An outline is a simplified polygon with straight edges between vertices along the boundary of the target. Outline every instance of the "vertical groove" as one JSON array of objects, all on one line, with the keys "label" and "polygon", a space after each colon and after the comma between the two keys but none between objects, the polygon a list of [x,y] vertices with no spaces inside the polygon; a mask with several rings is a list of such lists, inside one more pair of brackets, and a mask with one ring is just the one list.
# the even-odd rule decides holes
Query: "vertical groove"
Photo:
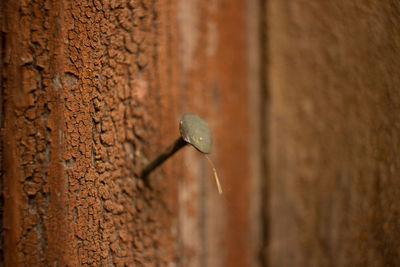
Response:
[{"label": "vertical groove", "polygon": [[261,126],[260,128],[261,132],[261,169],[263,179],[261,183],[262,189],[262,231],[263,237],[262,244],[262,250],[260,255],[262,266],[266,267],[269,266],[268,261],[269,230],[269,178],[268,152],[269,146],[269,130],[268,125],[269,103],[268,80],[268,39],[267,32],[268,34],[267,4],[268,0],[260,0],[260,17],[259,22],[260,26],[259,31],[260,31],[261,61],[260,69],[261,75],[260,83],[261,91],[261,104],[260,108]]},{"label": "vertical groove", "polygon": [[265,120],[266,114],[266,101],[265,97],[266,93],[265,68],[265,41],[264,30],[265,32],[264,21],[265,15],[263,11],[264,4],[264,0],[247,1],[247,18],[248,28],[247,32],[248,52],[248,73],[249,103],[250,122],[252,131],[249,142],[251,150],[251,177],[252,181],[251,196],[252,202],[250,205],[251,211],[250,215],[251,225],[251,236],[253,245],[252,250],[252,266],[264,266],[263,252],[265,242],[264,237],[266,230],[267,223],[264,214],[266,194],[264,187],[266,177],[265,158],[266,144],[265,146],[266,130]]},{"label": "vertical groove", "polygon": [[5,38],[3,30],[3,9],[4,1],[0,1],[0,227],[1,231],[0,238],[0,263],[4,262],[4,242],[3,219],[3,209],[4,205],[3,190],[3,181],[4,177],[3,172],[3,137],[2,139],[3,134],[3,130],[2,130],[4,126],[3,121],[4,107],[3,100],[4,102],[3,95],[4,91],[3,82],[3,70],[4,58]]}]

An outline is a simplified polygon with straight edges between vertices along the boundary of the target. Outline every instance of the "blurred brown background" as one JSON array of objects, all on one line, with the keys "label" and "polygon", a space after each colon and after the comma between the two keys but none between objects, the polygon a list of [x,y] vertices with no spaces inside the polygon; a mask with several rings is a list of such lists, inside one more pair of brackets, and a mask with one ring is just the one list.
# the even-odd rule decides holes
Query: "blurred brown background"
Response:
[{"label": "blurred brown background", "polygon": [[[400,262],[400,190],[399,173],[400,47],[400,3],[392,1],[333,0],[329,1],[239,0],[95,0],[91,1],[53,0],[9,0],[0,2],[1,26],[1,207],[1,261],[4,266],[321,266],[397,266]],[[197,113],[207,121],[213,133],[213,150],[211,157],[217,168],[224,192],[222,196],[218,195],[211,169],[203,155],[188,146],[151,174],[148,186],[138,177],[143,166],[179,135],[178,124],[181,115],[187,112]]]}]

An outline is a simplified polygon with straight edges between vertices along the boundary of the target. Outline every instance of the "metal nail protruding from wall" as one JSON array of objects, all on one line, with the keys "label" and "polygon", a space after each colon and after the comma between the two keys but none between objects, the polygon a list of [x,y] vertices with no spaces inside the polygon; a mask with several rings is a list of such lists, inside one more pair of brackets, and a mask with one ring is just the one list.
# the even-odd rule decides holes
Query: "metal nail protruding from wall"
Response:
[{"label": "metal nail protruding from wall", "polygon": [[197,115],[192,113],[188,113],[183,115],[180,121],[179,126],[181,136],[177,139],[170,145],[161,153],[157,156],[148,164],[144,168],[141,173],[141,177],[145,178],[155,169],[163,163],[170,157],[179,150],[186,145],[189,144],[196,148],[199,151],[205,154],[209,154],[211,152],[212,140],[211,132],[206,122],[201,118]]}]

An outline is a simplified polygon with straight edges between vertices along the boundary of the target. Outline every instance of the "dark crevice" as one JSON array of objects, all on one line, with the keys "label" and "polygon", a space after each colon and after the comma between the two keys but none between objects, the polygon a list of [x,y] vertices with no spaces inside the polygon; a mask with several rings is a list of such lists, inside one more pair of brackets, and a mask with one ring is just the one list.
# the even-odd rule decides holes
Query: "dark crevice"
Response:
[{"label": "dark crevice", "polygon": [[[5,77],[3,77],[3,67],[5,55],[6,43],[6,34],[0,30],[0,46],[1,44],[0,51],[0,91],[1,89],[0,96],[0,227],[1,231],[0,238],[0,263],[4,263],[4,242],[3,215],[4,209],[3,182],[4,177],[3,164],[3,144],[2,139],[3,141],[4,117],[4,92],[4,85]],[[4,1],[0,1],[0,26],[4,20],[3,15],[3,7]]]},{"label": "dark crevice", "polygon": [[261,266],[265,267],[269,266],[269,259],[268,255],[269,245],[269,227],[270,223],[269,212],[269,194],[270,190],[269,185],[270,183],[268,158],[269,136],[268,120],[269,114],[269,104],[268,75],[268,64],[269,60],[268,55],[268,37],[267,8],[268,0],[260,0],[259,4],[260,6],[260,11],[259,18],[261,64],[260,65],[260,77],[261,99],[260,108],[261,152],[261,185],[262,189],[261,194],[261,216],[262,220],[261,224],[262,232],[262,245],[260,253],[260,260]]}]

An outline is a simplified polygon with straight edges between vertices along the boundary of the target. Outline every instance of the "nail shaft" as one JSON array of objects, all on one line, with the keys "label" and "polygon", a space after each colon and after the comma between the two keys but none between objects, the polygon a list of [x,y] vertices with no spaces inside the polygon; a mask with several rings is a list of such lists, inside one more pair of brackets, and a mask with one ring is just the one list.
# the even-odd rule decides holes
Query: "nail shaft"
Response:
[{"label": "nail shaft", "polygon": [[155,169],[170,157],[176,152],[187,144],[187,142],[181,137],[180,137],[176,140],[170,145],[160,154],[148,164],[146,166],[142,171],[141,176],[144,178]]}]

